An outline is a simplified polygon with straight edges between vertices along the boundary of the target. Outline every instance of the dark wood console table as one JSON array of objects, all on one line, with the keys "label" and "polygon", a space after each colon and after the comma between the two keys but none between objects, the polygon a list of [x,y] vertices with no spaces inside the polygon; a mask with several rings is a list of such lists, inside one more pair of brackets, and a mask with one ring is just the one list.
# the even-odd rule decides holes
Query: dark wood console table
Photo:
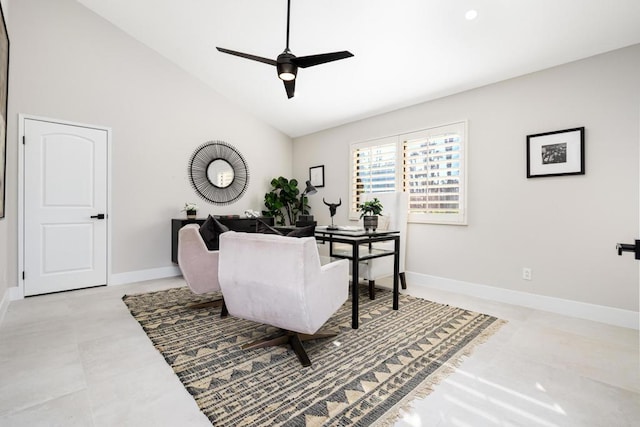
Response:
[{"label": "dark wood console table", "polygon": [[[177,264],[178,240],[178,232],[184,225],[191,223],[196,223],[200,225],[206,221],[206,218],[190,219],[183,218],[181,219],[171,219],[171,258],[172,262]],[[233,231],[244,232],[255,232],[257,219],[253,218],[232,218],[216,217],[216,219]],[[274,218],[270,217],[262,217],[259,219],[270,225],[274,225]]]},{"label": "dark wood console table", "polygon": [[[394,256],[393,302],[392,307],[394,311],[399,309],[399,292],[400,236],[399,231],[389,231],[339,230],[330,230],[325,227],[316,227],[315,234],[316,241],[329,242],[330,246],[330,253],[331,257],[350,259],[352,266],[352,328],[356,330],[359,326],[359,289],[358,285],[359,269],[359,262],[365,260],[387,256]],[[373,242],[394,241],[394,250],[379,249],[371,246]],[[343,243],[351,246],[350,250],[334,250],[333,243]]]}]

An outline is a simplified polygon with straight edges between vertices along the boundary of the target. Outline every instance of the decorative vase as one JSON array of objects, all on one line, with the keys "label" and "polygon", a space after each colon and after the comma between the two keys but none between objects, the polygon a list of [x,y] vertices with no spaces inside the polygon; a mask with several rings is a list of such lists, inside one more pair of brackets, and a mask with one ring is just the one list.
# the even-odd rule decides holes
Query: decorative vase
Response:
[{"label": "decorative vase", "polygon": [[378,216],[372,215],[374,216],[364,216],[363,219],[363,224],[366,231],[373,230],[371,231],[376,231],[376,229],[378,225]]},{"label": "decorative vase", "polygon": [[186,211],[187,217],[187,219],[196,219],[197,215],[197,211],[195,210],[188,210]]}]

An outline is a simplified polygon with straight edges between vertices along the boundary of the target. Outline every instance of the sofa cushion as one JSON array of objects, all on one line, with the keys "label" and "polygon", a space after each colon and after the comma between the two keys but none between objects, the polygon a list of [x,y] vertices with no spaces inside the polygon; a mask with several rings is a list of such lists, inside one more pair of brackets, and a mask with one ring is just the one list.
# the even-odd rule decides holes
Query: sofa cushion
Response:
[{"label": "sofa cushion", "polygon": [[200,234],[208,249],[209,250],[219,250],[219,236],[223,233],[229,231],[229,228],[210,215],[201,226],[199,230]]},{"label": "sofa cushion", "polygon": [[265,234],[271,234],[282,235],[284,234],[267,224],[258,218],[256,221],[256,233]]},{"label": "sofa cushion", "polygon": [[258,219],[256,222],[256,232],[262,234],[273,234],[282,236],[293,237],[314,237],[315,233],[315,226],[313,225],[302,227],[298,227],[291,231],[286,234],[269,225]]},{"label": "sofa cushion", "polygon": [[293,237],[314,237],[315,233],[315,225],[311,225],[303,227],[299,227],[286,234],[286,236]]}]

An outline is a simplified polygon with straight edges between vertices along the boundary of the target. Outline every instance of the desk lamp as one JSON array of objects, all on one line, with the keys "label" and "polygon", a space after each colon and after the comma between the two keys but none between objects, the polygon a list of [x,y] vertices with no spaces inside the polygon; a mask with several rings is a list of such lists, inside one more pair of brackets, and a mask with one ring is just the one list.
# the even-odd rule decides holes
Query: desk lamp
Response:
[{"label": "desk lamp", "polygon": [[307,180],[305,189],[302,193],[300,198],[299,213],[298,221],[296,222],[296,226],[302,226],[314,224],[313,215],[304,215],[304,200],[307,195],[312,195],[317,193],[317,189],[312,185],[310,180]]}]

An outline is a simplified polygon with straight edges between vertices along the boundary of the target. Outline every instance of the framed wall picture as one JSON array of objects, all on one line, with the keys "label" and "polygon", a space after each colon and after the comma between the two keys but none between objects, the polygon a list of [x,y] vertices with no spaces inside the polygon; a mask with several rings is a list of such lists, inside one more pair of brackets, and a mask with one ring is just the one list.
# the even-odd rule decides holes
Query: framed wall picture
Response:
[{"label": "framed wall picture", "polygon": [[2,7],[0,4],[0,14],[2,18],[2,23],[0,26],[0,218],[5,218],[6,168],[6,143],[7,121],[8,82],[9,56],[9,41]]},{"label": "framed wall picture", "polygon": [[569,175],[585,175],[585,127],[536,134],[527,136],[527,178]]},{"label": "framed wall picture", "polygon": [[324,165],[319,166],[309,167],[309,179],[312,185],[317,188],[320,187],[324,187]]}]

